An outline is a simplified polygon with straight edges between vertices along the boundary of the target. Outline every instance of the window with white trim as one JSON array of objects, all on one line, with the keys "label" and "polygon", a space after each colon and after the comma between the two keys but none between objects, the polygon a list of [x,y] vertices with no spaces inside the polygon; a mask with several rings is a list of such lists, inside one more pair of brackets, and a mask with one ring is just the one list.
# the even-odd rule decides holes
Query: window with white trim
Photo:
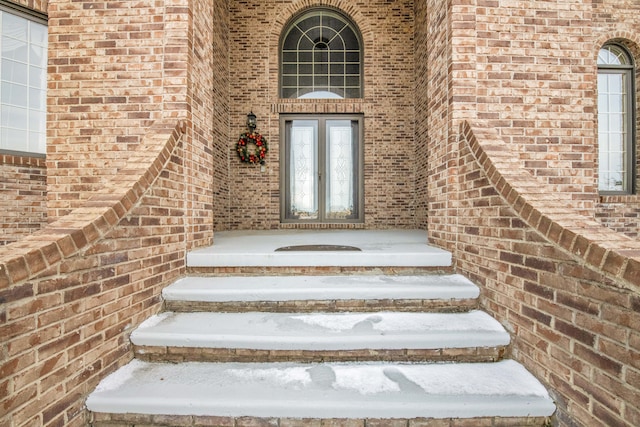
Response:
[{"label": "window with white trim", "polygon": [[599,172],[598,190],[604,194],[634,194],[635,163],[634,125],[635,121],[634,96],[634,67],[631,57],[625,48],[617,44],[607,44],[599,51],[598,60],[598,140],[599,154],[598,158]]},{"label": "window with white trim", "polygon": [[47,27],[45,19],[0,4],[0,151],[21,152],[32,154],[46,154],[46,99],[47,67]]}]

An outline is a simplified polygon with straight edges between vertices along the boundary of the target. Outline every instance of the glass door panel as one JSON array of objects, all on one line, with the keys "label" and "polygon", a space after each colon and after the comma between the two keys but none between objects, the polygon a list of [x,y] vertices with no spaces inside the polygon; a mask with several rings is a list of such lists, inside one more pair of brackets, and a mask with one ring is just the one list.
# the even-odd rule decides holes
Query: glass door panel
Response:
[{"label": "glass door panel", "polygon": [[314,120],[293,120],[290,127],[289,162],[289,208],[288,217],[305,220],[318,219],[318,122]]},{"label": "glass door panel", "polygon": [[326,218],[343,220],[348,219],[353,219],[356,214],[357,188],[357,152],[354,150],[356,146],[355,134],[351,120],[326,120],[326,147],[327,151],[326,158]]}]

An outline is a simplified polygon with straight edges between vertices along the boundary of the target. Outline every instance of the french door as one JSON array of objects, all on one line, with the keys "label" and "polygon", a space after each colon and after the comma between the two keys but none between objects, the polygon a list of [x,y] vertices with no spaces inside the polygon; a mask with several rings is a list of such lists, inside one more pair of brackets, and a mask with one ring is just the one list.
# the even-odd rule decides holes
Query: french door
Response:
[{"label": "french door", "polygon": [[303,116],[281,116],[281,135],[284,135],[281,171],[281,221],[286,222],[312,222],[316,223],[353,222],[363,222],[362,137],[362,117],[350,115]]}]

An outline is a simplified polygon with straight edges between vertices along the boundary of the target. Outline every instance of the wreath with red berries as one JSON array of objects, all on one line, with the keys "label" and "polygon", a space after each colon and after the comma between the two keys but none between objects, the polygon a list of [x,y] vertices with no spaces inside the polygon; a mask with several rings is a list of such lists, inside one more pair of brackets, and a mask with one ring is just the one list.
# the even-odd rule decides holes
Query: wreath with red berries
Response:
[{"label": "wreath with red berries", "polygon": [[260,134],[256,132],[244,132],[239,138],[236,149],[242,162],[254,164],[263,164],[266,154],[268,151],[268,145],[266,139]]}]

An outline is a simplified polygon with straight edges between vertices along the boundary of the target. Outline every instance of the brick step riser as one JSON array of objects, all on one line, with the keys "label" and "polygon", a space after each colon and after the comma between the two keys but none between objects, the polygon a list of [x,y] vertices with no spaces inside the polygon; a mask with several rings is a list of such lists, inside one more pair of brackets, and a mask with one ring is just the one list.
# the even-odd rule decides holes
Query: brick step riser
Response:
[{"label": "brick step riser", "polygon": [[321,351],[301,350],[268,350],[217,348],[184,347],[140,346],[134,345],[133,349],[136,358],[144,361],[177,363],[184,362],[254,362],[258,363],[279,362],[301,362],[305,363],[326,362],[350,362],[373,361],[396,362],[465,362],[469,363],[488,362],[495,362],[503,359],[508,351],[508,346],[434,349],[364,350],[325,350]]},{"label": "brick step riser", "polygon": [[344,267],[311,266],[307,267],[188,267],[186,271],[186,275],[205,276],[302,276],[327,275],[429,275],[450,274],[454,273],[454,269],[450,267],[352,267]]},{"label": "brick step riser", "polygon": [[146,415],[132,414],[112,414],[92,413],[91,427],[170,427],[180,426],[189,427],[307,427],[472,427],[496,427],[500,426],[519,427],[541,427],[549,425],[549,420],[545,417],[487,417],[468,419],[344,419],[298,419],[276,418],[238,417],[190,416]]},{"label": "brick step riser", "polygon": [[164,300],[164,311],[183,312],[227,312],[231,313],[254,312],[272,312],[279,313],[294,312],[301,313],[324,312],[365,312],[386,311],[409,312],[464,312],[478,308],[478,299],[461,299],[459,300],[309,300],[287,301],[249,301],[227,302],[179,301]]}]

